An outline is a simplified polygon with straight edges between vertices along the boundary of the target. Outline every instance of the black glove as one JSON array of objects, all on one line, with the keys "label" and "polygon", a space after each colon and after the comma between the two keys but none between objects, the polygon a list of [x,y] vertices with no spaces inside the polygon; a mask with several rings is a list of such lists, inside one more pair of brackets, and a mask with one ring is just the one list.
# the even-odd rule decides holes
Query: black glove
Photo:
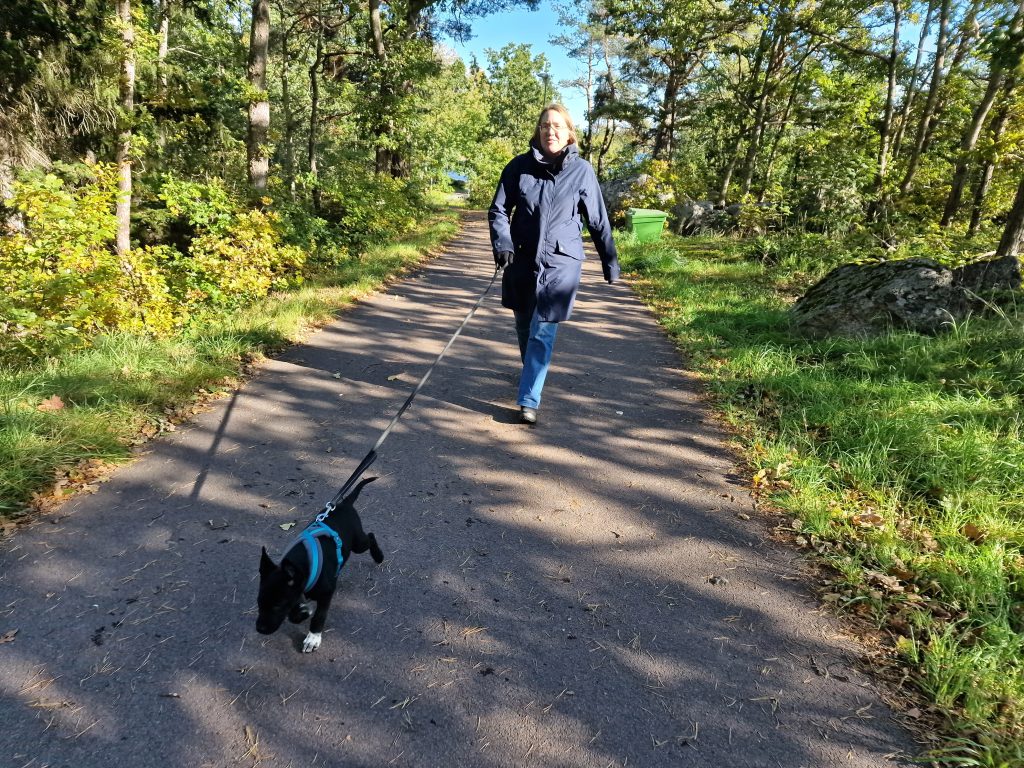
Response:
[{"label": "black glove", "polygon": [[494,258],[496,266],[503,269],[512,264],[514,259],[514,252],[509,251],[496,252]]}]

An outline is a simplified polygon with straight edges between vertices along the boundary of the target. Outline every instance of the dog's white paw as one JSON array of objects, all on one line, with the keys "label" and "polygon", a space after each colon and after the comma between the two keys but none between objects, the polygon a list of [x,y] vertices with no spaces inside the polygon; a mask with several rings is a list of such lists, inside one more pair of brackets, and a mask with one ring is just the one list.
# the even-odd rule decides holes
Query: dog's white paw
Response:
[{"label": "dog's white paw", "polygon": [[322,633],[317,633],[309,632],[303,642],[303,653],[312,653],[320,648],[322,639]]}]

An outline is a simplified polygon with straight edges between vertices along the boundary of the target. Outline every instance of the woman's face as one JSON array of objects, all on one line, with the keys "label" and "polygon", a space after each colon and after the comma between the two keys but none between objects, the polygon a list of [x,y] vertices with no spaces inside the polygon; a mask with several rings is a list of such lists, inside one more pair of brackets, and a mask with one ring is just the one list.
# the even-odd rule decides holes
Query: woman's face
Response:
[{"label": "woman's face", "polygon": [[554,110],[547,110],[542,116],[539,128],[540,148],[547,156],[557,156],[569,143],[570,133],[568,125],[563,115]]}]

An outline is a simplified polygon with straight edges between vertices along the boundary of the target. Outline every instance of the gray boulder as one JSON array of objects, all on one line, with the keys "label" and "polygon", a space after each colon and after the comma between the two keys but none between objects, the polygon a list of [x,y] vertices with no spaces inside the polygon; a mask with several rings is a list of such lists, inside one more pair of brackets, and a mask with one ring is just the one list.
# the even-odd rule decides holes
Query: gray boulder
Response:
[{"label": "gray boulder", "polygon": [[641,187],[648,183],[651,178],[647,173],[632,176],[609,180],[601,184],[602,191],[608,210],[616,217],[621,217],[624,213],[625,201],[637,187]]},{"label": "gray boulder", "polygon": [[674,233],[682,235],[693,235],[708,232],[727,232],[736,226],[738,215],[738,210],[715,208],[714,203],[710,201],[700,201],[688,200],[673,206],[671,213]]},{"label": "gray boulder", "polygon": [[1017,288],[1020,284],[1020,273],[1016,260],[981,261],[956,269],[949,269],[929,259],[914,258],[867,264],[848,264],[838,267],[807,291],[789,311],[797,330],[811,337],[842,336],[873,336],[895,329],[909,330],[929,335],[943,332],[984,306],[978,293]]},{"label": "gray boulder", "polygon": [[698,201],[688,200],[674,206],[672,213],[675,234],[686,235],[696,234],[709,229],[709,222],[714,212],[714,205],[709,201]]}]

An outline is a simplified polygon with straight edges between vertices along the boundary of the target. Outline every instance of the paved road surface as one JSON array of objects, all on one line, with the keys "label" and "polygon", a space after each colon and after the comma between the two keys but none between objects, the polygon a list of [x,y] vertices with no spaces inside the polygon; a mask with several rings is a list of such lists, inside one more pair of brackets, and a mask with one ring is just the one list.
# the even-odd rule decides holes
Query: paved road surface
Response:
[{"label": "paved road surface", "polygon": [[857,650],[808,596],[795,553],[768,542],[717,428],[674,349],[626,285],[607,286],[590,259],[573,321],[561,329],[538,427],[520,426],[514,404],[518,357],[510,317],[493,292],[384,445],[361,505],[365,527],[376,532],[388,558],[380,568],[361,555],[346,565],[319,653],[299,653],[303,630],[290,624],[269,638],[254,633],[258,554],[264,543],[276,558],[296,533],[281,524],[305,525],[354,469],[487,284],[492,272],[484,220],[476,214],[442,257],[264,366],[242,389],[177,433],[153,442],[145,458],[121,470],[94,495],[80,497],[0,544],[0,635],[17,628],[13,641],[0,644],[0,766],[321,766],[446,768],[660,766],[863,768],[899,765],[914,745],[855,666]]}]

